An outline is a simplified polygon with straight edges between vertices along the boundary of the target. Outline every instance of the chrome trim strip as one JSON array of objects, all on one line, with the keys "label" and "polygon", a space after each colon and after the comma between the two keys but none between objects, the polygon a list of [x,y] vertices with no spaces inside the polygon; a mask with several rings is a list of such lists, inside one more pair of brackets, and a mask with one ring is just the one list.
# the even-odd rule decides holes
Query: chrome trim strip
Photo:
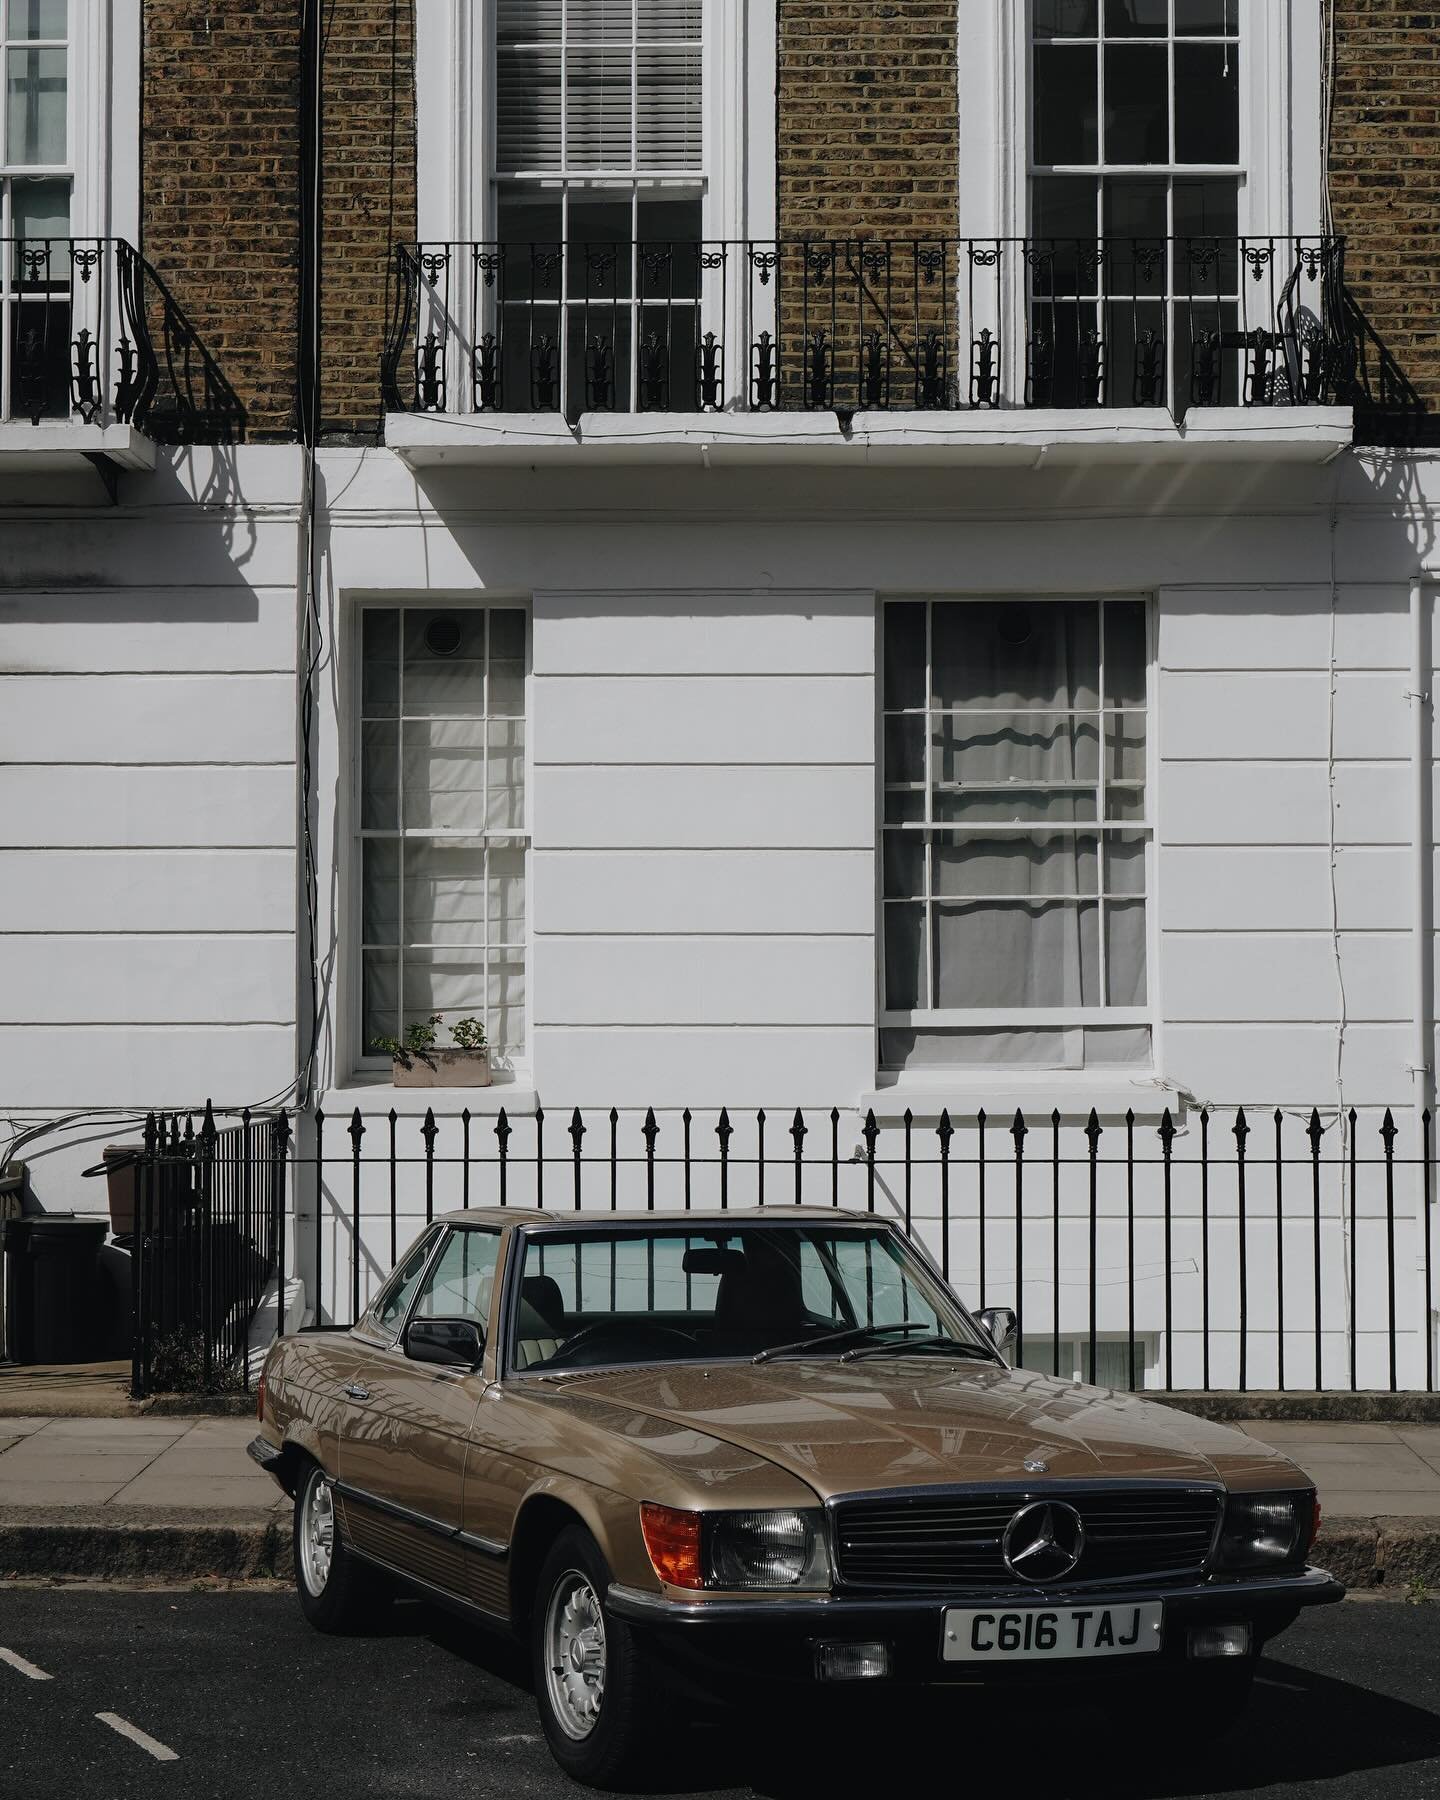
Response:
[{"label": "chrome trim strip", "polygon": [[[613,1582],[607,1593],[607,1604],[618,1616],[646,1623],[841,1626],[900,1616],[924,1622],[949,1606],[992,1606],[1014,1611],[1095,1602],[1099,1596],[1090,1590],[1026,1588],[1019,1602],[1014,1587],[998,1590],[953,1590],[931,1594],[780,1596],[769,1598],[721,1598],[691,1602],[673,1601],[659,1594]],[[1261,1582],[1211,1579],[1204,1583],[1124,1589],[1115,1584],[1116,1605],[1152,1600],[1170,1603],[1207,1603],[1221,1607],[1293,1601],[1301,1605],[1325,1604],[1341,1600],[1346,1590],[1323,1569],[1309,1567],[1297,1574]]]},{"label": "chrome trim strip", "polygon": [[452,1526],[338,1479],[333,1485],[342,1498],[370,1508],[411,1526],[447,1540],[457,1541],[464,1547],[498,1559],[508,1555],[508,1543],[465,1531],[462,1527]]}]

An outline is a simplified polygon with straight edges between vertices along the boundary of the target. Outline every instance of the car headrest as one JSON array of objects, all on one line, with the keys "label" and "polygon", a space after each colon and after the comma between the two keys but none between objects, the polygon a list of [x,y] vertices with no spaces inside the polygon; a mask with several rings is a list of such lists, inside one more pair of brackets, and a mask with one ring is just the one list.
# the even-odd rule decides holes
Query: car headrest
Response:
[{"label": "car headrest", "polygon": [[[521,1284],[519,1330],[520,1337],[553,1336],[563,1329],[565,1314],[564,1302],[559,1285],[553,1277],[542,1275],[524,1277]],[[527,1311],[541,1321],[539,1330],[527,1328]]]}]

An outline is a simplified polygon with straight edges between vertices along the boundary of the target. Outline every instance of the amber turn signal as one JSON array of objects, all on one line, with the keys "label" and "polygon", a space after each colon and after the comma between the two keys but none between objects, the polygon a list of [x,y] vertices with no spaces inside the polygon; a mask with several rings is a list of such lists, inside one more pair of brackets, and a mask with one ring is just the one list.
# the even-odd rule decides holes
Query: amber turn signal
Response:
[{"label": "amber turn signal", "polygon": [[649,1558],[657,1575],[665,1583],[682,1588],[701,1589],[704,1584],[701,1556],[701,1514],[668,1507],[657,1503],[643,1502],[640,1508],[642,1533]]}]

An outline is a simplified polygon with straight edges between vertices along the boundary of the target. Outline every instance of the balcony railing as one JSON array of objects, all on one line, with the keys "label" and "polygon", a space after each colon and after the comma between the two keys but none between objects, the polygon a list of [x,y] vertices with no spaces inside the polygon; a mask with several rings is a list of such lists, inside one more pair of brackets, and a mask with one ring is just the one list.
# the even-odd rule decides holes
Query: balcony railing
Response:
[{"label": "balcony railing", "polygon": [[0,352],[0,418],[11,421],[71,420],[86,424],[140,423],[156,385],[156,359],[146,312],[142,260],[125,240],[100,238],[18,238],[0,241],[0,301],[5,313]]},{"label": "balcony railing", "polygon": [[382,368],[387,409],[423,413],[555,413],[572,420],[587,412],[834,411],[1157,407],[1179,416],[1195,406],[1283,406],[1346,403],[1355,389],[1357,354],[1355,318],[1344,292],[1343,241],[1335,237],[1184,238],[569,242],[426,242],[398,246],[395,305]]},{"label": "balcony railing", "polygon": [[132,245],[119,238],[0,238],[0,421],[41,424],[58,421],[99,426],[130,424],[163,441],[232,441],[244,434],[245,411],[160,276]]}]

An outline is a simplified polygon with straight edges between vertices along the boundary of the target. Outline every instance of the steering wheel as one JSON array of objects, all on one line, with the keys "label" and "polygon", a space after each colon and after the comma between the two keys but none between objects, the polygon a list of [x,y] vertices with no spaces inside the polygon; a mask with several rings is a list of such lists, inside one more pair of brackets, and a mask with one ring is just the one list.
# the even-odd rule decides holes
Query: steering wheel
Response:
[{"label": "steering wheel", "polygon": [[687,1348],[694,1348],[694,1340],[682,1331],[643,1320],[638,1320],[633,1324],[616,1321],[605,1321],[582,1328],[548,1359],[544,1366],[551,1368],[570,1362],[577,1351],[581,1351],[608,1337],[618,1337],[631,1344],[636,1339],[684,1344]]}]

